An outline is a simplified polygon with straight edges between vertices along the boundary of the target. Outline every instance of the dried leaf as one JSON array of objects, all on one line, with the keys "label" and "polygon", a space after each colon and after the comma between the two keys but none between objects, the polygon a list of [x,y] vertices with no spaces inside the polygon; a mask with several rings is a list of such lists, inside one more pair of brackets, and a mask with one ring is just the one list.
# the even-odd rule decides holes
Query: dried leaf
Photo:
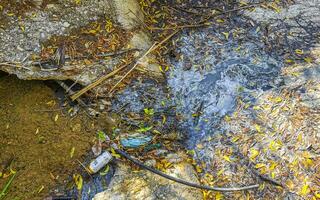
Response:
[{"label": "dried leaf", "polygon": [[70,158],[73,158],[75,150],[75,146],[74,148],[73,146],[70,152]]},{"label": "dried leaf", "polygon": [[227,32],[222,32],[222,33],[228,41],[229,38],[229,35],[231,35]]},{"label": "dried leaf", "polygon": [[251,148],[250,151],[250,158],[252,161],[259,155],[259,151],[254,148]]},{"label": "dried leaf", "polygon": [[59,120],[59,115],[57,115],[59,114],[55,115],[54,121],[57,122],[58,118]]},{"label": "dried leaf", "polygon": [[79,174],[74,174],[73,177],[75,184],[78,190],[81,190],[83,186],[83,179],[81,175]]}]

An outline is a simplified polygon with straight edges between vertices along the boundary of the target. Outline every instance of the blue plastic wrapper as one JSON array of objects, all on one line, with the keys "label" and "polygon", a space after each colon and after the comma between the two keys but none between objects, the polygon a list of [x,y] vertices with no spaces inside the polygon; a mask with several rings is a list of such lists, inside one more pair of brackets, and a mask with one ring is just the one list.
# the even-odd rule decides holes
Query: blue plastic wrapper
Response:
[{"label": "blue plastic wrapper", "polygon": [[152,136],[138,135],[137,136],[133,136],[126,138],[122,138],[120,141],[121,145],[126,148],[137,148],[143,146],[147,144],[152,141]]}]

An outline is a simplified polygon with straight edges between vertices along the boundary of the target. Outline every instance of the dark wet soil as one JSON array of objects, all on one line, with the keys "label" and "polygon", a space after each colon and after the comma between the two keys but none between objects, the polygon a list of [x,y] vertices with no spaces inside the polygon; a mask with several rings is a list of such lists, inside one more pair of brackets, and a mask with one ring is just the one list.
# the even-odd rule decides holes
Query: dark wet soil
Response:
[{"label": "dark wet soil", "polygon": [[[67,185],[67,181],[79,166],[77,159],[81,160],[87,151],[91,149],[91,143],[95,135],[95,128],[92,123],[85,114],[80,114],[73,118],[68,117],[67,112],[63,112],[55,96],[53,91],[42,82],[32,81],[23,81],[11,76],[0,74],[0,171],[3,175],[0,178],[0,192],[10,178],[10,169],[16,171],[17,173],[4,199],[41,199],[49,195],[50,191],[58,185]],[[72,157],[71,152],[74,147],[74,153]]]}]

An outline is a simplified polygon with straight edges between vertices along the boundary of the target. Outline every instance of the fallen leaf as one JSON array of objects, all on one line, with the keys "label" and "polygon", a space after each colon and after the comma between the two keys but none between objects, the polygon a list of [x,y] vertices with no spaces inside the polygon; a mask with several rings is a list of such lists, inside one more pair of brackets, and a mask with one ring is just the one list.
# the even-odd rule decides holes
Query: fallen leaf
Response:
[{"label": "fallen leaf", "polygon": [[56,123],[59,117],[59,115],[57,114],[54,119],[54,120]]},{"label": "fallen leaf", "polygon": [[254,148],[252,148],[248,151],[250,151],[250,158],[252,161],[259,155],[259,151]]},{"label": "fallen leaf", "polygon": [[75,146],[74,148],[73,146],[70,152],[70,158],[73,158],[75,150]]},{"label": "fallen leaf", "polygon": [[79,174],[74,174],[73,177],[75,184],[78,190],[81,190],[83,186],[83,179],[81,175]]},{"label": "fallen leaf", "polygon": [[222,32],[222,33],[228,41],[229,38],[229,35],[231,35],[227,32]]}]

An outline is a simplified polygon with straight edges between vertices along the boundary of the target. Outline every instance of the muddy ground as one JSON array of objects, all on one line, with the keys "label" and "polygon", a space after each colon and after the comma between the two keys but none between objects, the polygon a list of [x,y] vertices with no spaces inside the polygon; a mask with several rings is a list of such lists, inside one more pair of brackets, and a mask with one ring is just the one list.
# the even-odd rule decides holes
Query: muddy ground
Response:
[{"label": "muddy ground", "polygon": [[67,110],[59,108],[59,101],[55,95],[54,91],[42,82],[38,81],[22,81],[13,76],[4,75],[2,74],[0,80],[0,142],[0,169],[3,174],[0,180],[1,189],[12,175],[10,175],[10,169],[16,171],[17,174],[10,187],[7,194],[4,199],[42,199],[49,194],[54,187],[61,184],[69,185],[65,183],[72,181],[70,177],[80,164],[76,160],[82,160],[83,155],[92,147],[90,143],[95,135],[94,127],[89,122],[86,114],[80,114],[73,118],[68,117]]}]

